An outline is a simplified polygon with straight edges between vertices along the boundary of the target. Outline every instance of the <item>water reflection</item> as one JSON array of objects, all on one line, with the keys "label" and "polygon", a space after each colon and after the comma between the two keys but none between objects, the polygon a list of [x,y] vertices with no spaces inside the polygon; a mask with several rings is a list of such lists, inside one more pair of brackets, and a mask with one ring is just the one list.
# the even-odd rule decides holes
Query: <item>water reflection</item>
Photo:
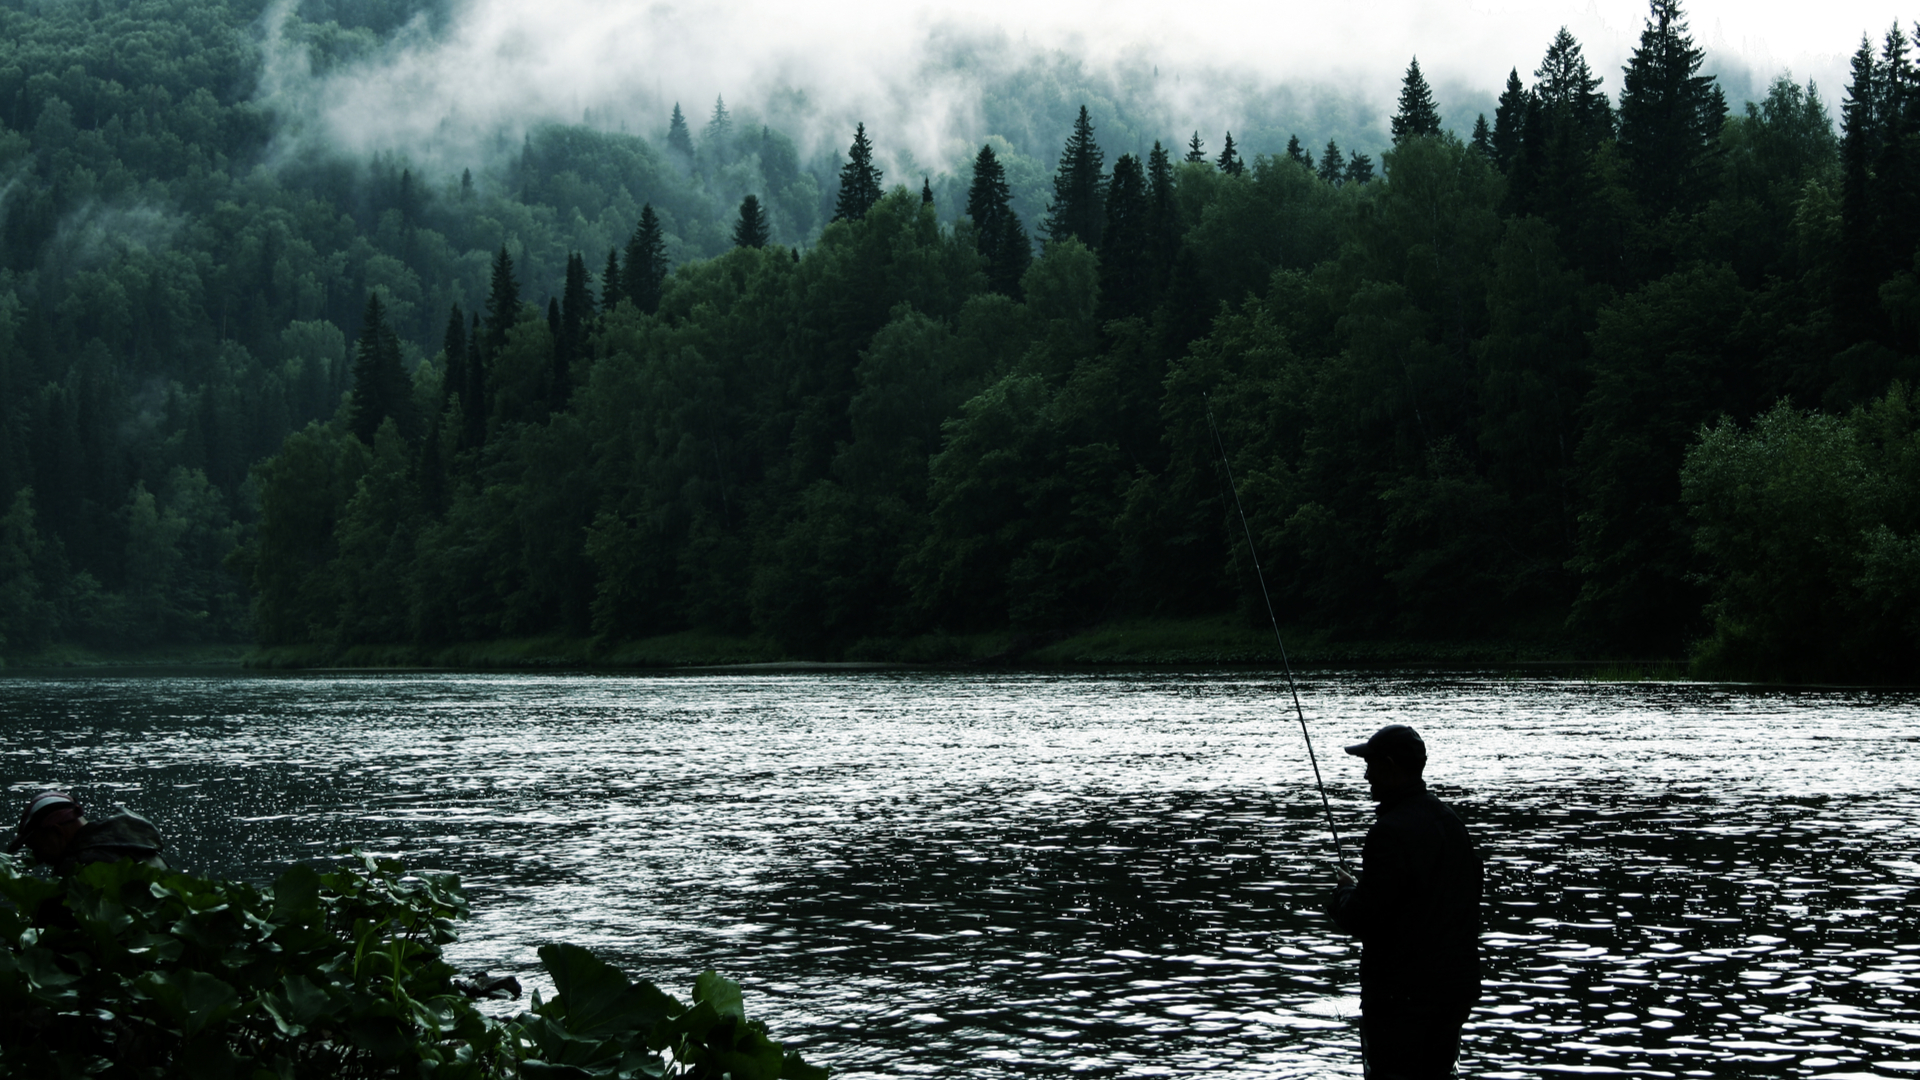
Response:
[{"label": "water reflection", "polygon": [[[12,679],[0,683],[5,781],[14,791],[56,781],[146,808],[177,841],[177,862],[209,872],[267,878],[281,865],[353,842],[463,874],[479,909],[458,956],[470,967],[529,971],[539,943],[562,938],[597,946],[671,989],[708,964],[740,977],[772,1027],[845,1076],[1177,1075],[1210,1070],[1274,1077],[1354,1074],[1355,953],[1317,914],[1333,853],[1300,745],[1276,684],[1260,677],[906,675],[840,677],[406,677],[125,680]],[[1920,705],[1912,695],[1742,693],[1714,688],[1587,685],[1471,678],[1327,676],[1303,687],[1350,850],[1369,817],[1358,763],[1325,756],[1395,718],[1420,726],[1434,754],[1429,776],[1472,826],[1489,859],[1488,996],[1467,1031],[1467,1066],[1477,1076],[1626,1072],[1678,1076],[1913,1076],[1920,961],[1914,902],[1920,874]]]}]

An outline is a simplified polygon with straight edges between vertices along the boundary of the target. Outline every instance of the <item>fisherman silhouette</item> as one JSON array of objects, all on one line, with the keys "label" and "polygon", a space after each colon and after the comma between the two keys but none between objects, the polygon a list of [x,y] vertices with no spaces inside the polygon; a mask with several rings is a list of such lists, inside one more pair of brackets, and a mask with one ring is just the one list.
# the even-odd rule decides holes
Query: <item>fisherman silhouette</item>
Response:
[{"label": "fisherman silhouette", "polygon": [[1462,1027],[1481,990],[1478,957],[1482,888],[1482,862],[1457,814],[1427,791],[1422,775],[1427,758],[1425,744],[1410,726],[1395,724],[1383,728],[1364,743],[1346,747],[1348,753],[1364,758],[1377,817],[1365,840],[1358,879],[1343,870],[1328,911],[1339,927],[1361,941],[1361,1028],[1364,1075],[1370,1080],[1436,1080],[1454,1075]]}]

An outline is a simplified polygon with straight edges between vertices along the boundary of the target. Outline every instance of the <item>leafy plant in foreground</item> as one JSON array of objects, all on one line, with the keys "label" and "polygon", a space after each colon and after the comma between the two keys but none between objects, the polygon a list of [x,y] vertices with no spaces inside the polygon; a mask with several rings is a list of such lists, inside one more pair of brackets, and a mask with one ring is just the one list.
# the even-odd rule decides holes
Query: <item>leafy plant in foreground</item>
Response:
[{"label": "leafy plant in foreground", "polygon": [[442,953],[469,907],[454,875],[406,875],[398,861],[359,856],[355,863],[329,873],[294,865],[266,889],[123,863],[91,865],[66,881],[23,874],[11,859],[0,859],[0,1075],[291,1080],[307,1077],[561,1078],[732,1077],[736,1080],[810,1079],[827,1075],[769,1039],[762,1024],[746,1019],[739,985],[708,971],[696,981],[691,1007],[643,981],[636,983],[577,945],[550,945],[539,950],[558,992],[517,1017],[500,1021],[481,1014],[456,985]]}]

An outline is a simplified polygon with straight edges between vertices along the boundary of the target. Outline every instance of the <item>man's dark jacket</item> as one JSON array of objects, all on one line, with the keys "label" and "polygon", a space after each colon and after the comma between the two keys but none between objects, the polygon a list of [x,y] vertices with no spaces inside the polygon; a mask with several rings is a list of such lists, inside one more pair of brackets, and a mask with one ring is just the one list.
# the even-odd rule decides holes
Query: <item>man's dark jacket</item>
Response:
[{"label": "man's dark jacket", "polygon": [[1366,839],[1358,885],[1338,888],[1329,911],[1338,926],[1361,940],[1362,1008],[1423,1007],[1464,1011],[1480,996],[1479,943],[1483,867],[1462,822],[1449,808],[1418,784],[1383,800]]},{"label": "man's dark jacket", "polygon": [[159,853],[165,845],[155,825],[143,816],[122,807],[115,807],[112,815],[97,821],[90,821],[77,832],[56,868],[58,875],[68,876],[85,866],[96,862],[125,861],[142,862],[163,870],[169,867]]}]

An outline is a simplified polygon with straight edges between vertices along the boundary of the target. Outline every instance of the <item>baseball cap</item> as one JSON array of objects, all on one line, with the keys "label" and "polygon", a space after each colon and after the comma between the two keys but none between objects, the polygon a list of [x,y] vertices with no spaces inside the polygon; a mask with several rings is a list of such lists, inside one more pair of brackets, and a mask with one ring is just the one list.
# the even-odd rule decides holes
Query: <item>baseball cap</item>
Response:
[{"label": "baseball cap", "polygon": [[1411,727],[1403,724],[1391,724],[1381,729],[1365,742],[1346,746],[1345,752],[1363,758],[1386,757],[1405,763],[1426,762],[1426,752],[1423,740]]}]

